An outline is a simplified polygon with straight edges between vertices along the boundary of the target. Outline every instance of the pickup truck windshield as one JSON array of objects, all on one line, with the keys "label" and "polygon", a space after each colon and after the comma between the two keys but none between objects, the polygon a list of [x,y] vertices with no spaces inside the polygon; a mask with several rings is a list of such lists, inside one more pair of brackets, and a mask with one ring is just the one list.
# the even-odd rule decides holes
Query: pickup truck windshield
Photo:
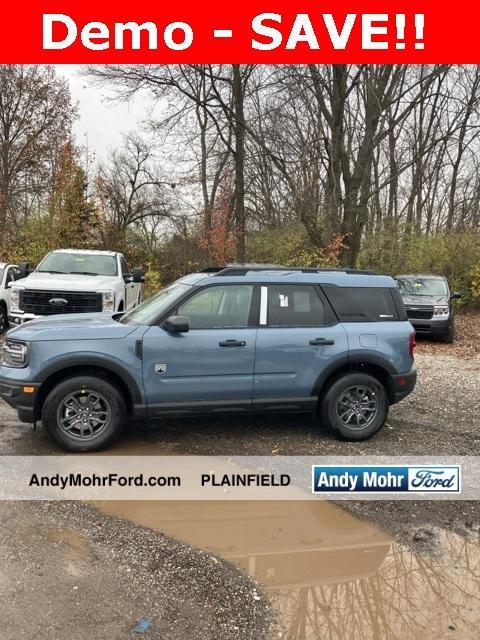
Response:
[{"label": "pickup truck windshield", "polygon": [[447,290],[445,281],[439,278],[438,279],[432,278],[423,278],[403,278],[397,279],[398,286],[402,295],[429,296],[443,296],[447,295]]},{"label": "pickup truck windshield", "polygon": [[146,300],[137,307],[123,316],[119,321],[121,324],[132,324],[149,325],[171,305],[190,288],[188,285],[178,284],[174,284],[162,290],[154,296]]},{"label": "pickup truck windshield", "polygon": [[69,274],[87,275],[118,276],[117,260],[115,256],[88,254],[83,254],[52,252],[41,262],[36,271],[40,273]]}]

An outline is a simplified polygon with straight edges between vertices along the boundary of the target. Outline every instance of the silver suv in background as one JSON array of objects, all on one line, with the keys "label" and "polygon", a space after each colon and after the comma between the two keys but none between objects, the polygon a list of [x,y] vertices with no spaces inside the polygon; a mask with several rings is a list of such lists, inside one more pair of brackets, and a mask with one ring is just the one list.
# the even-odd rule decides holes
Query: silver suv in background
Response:
[{"label": "silver suv in background", "polygon": [[448,343],[453,343],[455,334],[453,300],[462,297],[458,292],[451,292],[446,278],[438,275],[400,275],[395,278],[406,309],[407,315],[417,334],[423,335],[442,340]]}]

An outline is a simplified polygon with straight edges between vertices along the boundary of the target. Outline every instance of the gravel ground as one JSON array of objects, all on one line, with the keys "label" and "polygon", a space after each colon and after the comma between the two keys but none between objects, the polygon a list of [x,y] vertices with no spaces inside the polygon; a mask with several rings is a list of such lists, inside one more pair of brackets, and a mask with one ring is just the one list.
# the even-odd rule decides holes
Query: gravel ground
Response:
[{"label": "gravel ground", "polygon": [[56,640],[101,638],[105,640],[125,640],[140,636],[132,631],[138,621],[146,617],[153,622],[146,637],[161,640],[257,640],[266,638],[274,622],[270,607],[260,585],[228,563],[148,529],[107,517],[82,503],[26,503],[0,502],[0,557],[1,561],[0,584],[0,637],[5,640]]}]

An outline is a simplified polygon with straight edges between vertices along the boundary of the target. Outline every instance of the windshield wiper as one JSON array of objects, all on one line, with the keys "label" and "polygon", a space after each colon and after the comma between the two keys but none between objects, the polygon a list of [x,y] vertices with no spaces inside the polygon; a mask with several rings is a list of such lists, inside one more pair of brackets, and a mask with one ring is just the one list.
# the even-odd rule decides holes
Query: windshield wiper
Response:
[{"label": "windshield wiper", "polygon": [[77,272],[70,272],[70,274],[75,275],[87,275],[96,276],[100,275],[100,274],[93,272],[81,272],[75,271]]},{"label": "windshield wiper", "polygon": [[67,273],[67,272],[51,270],[38,270],[37,273],[41,273],[58,274],[62,274],[66,275]]}]

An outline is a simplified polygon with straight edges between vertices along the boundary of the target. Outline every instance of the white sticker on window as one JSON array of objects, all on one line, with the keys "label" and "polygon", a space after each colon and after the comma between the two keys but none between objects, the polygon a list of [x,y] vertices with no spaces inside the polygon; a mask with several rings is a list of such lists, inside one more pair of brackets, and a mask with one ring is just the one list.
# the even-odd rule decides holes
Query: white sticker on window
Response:
[{"label": "white sticker on window", "polygon": [[281,307],[289,307],[288,296],[283,294],[279,294],[280,306]]}]

